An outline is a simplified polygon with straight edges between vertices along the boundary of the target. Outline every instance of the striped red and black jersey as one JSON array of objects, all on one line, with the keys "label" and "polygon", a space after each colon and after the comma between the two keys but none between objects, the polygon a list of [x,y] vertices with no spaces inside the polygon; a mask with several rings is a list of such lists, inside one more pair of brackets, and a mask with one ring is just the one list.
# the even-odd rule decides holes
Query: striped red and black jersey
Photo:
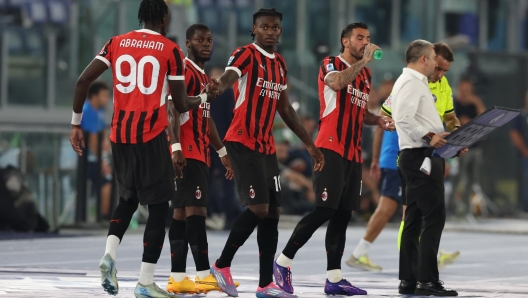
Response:
[{"label": "striped red and black jersey", "polygon": [[[199,107],[181,114],[180,129],[180,141],[184,157],[201,161],[210,166],[209,152],[209,127],[210,103],[202,103]],[[205,72],[190,59],[185,58],[185,80],[187,88],[187,94],[190,96],[198,96],[209,82],[209,79]]]},{"label": "striped red and black jersey", "polygon": [[336,92],[326,85],[325,79],[328,74],[345,70],[351,66],[340,56],[329,56],[324,59],[320,67],[318,81],[318,87],[320,103],[320,117],[319,132],[315,144],[319,148],[325,148],[340,154],[344,158],[359,163],[363,162],[361,146],[361,139],[362,129],[371,87],[371,70],[364,66],[353,82],[346,87]]},{"label": "striped red and black jersey", "polygon": [[277,105],[281,92],[287,88],[287,68],[283,57],[277,53],[271,54],[253,43],[239,48],[235,50],[229,60],[226,70],[234,70],[240,77],[234,86],[235,94],[235,104],[233,120],[225,136],[225,141],[238,142],[255,151],[265,154],[275,154],[275,145],[272,130]]},{"label": "striped red and black jersey", "polygon": [[112,118],[110,140],[115,143],[135,144],[148,142],[168,127],[168,118],[165,106],[168,88],[168,80],[184,80],[183,54],[180,48],[173,42],[156,32],[146,29],[132,31],[110,39],[96,58],[102,61],[112,68],[113,80],[113,93],[114,113]]}]

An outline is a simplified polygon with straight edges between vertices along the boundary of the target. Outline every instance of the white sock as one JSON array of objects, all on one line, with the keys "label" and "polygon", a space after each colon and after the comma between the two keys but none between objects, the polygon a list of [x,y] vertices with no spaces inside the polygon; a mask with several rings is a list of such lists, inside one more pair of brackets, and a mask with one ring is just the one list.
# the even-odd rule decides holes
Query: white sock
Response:
[{"label": "white sock", "polygon": [[292,263],[293,260],[287,257],[283,254],[281,252],[281,255],[277,258],[276,263],[281,266],[284,267],[291,267]]},{"label": "white sock", "polygon": [[180,282],[184,280],[187,276],[188,275],[184,272],[171,272],[171,276],[175,282]]},{"label": "white sock", "polygon": [[210,270],[204,270],[200,271],[196,271],[198,272],[196,274],[199,279],[203,279],[210,275]]},{"label": "white sock", "polygon": [[139,279],[139,283],[145,286],[151,285],[153,282],[153,278],[155,270],[156,264],[142,262],[141,266]]},{"label": "white sock", "polygon": [[342,274],[340,269],[336,269],[332,270],[328,270],[327,273],[327,278],[330,282],[335,283],[336,283],[342,280]]},{"label": "white sock", "polygon": [[107,238],[106,246],[105,251],[105,255],[108,254],[111,256],[114,261],[116,261],[116,259],[117,249],[120,243],[120,239],[117,236],[113,235],[109,235]]},{"label": "white sock", "polygon": [[361,239],[356,248],[355,249],[352,254],[354,257],[354,258],[358,259],[362,257],[368,253],[369,248],[372,243],[365,240],[366,239]]}]

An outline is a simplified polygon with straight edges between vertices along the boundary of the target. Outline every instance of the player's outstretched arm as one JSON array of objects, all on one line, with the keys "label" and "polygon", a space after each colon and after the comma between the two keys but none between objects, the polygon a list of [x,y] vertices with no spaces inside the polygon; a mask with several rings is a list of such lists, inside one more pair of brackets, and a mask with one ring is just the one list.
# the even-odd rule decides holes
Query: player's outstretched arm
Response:
[{"label": "player's outstretched arm", "polygon": [[373,44],[368,44],[365,48],[363,59],[362,59],[345,70],[328,74],[325,80],[326,85],[327,85],[334,91],[338,91],[343,89],[353,81],[364,67],[373,59],[373,53],[376,49],[380,49],[377,45]]},{"label": "player's outstretched arm", "polygon": [[183,113],[193,109],[197,107],[201,104],[206,102],[208,98],[207,99],[207,94],[203,93],[198,96],[188,96],[187,93],[185,82],[184,80],[169,80],[170,93],[172,94],[172,100],[175,108],[179,113]]},{"label": "player's outstretched arm", "polygon": [[364,118],[363,122],[368,125],[377,125],[388,131],[396,130],[395,129],[394,122],[391,117],[382,115],[376,115],[367,110]]},{"label": "player's outstretched arm", "polygon": [[91,83],[97,79],[108,67],[105,63],[95,58],[86,68],[77,80],[74,93],[72,125],[70,136],[70,140],[73,150],[82,156],[82,150],[85,146],[83,133],[80,125],[80,121],[82,117],[82,108],[87,97],[88,89]]},{"label": "player's outstretched arm", "polygon": [[217,89],[218,87],[217,94],[219,95],[223,93],[228,89],[232,87],[236,81],[240,78],[238,73],[233,70],[227,69],[221,77],[217,79],[218,83],[219,83]]},{"label": "player's outstretched arm", "polygon": [[453,112],[454,113],[444,114],[444,121],[448,130],[452,132],[457,129],[460,128],[461,125],[459,119],[457,118],[455,113]]},{"label": "player's outstretched arm", "polygon": [[180,138],[180,114],[174,106],[173,100],[168,100],[167,104],[168,112],[168,120],[169,124],[168,129],[170,138],[172,157],[172,162],[175,173],[175,178],[183,178],[182,168],[186,166],[186,160],[183,154],[181,149]]},{"label": "player's outstretched arm", "polygon": [[225,176],[227,180],[232,180],[234,177],[234,173],[232,169],[231,163],[226,151],[225,147],[219,135],[214,121],[211,116],[209,119],[209,132],[210,142],[213,147],[218,153],[222,163],[225,167],[227,171]]},{"label": "player's outstretched arm", "polygon": [[282,119],[285,123],[301,140],[307,147],[308,151],[315,161],[314,167],[314,171],[319,171],[323,169],[325,161],[323,155],[319,149],[315,147],[315,145],[313,141],[302,125],[295,111],[291,105],[289,99],[287,90],[281,91],[280,99],[278,100],[277,109]]}]

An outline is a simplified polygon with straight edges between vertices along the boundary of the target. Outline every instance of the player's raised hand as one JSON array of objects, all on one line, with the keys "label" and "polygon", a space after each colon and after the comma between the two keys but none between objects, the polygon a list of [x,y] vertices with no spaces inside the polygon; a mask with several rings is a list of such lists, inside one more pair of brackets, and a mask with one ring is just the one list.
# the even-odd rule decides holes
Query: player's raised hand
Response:
[{"label": "player's raised hand", "polygon": [[221,161],[224,166],[226,169],[227,170],[225,175],[226,179],[231,180],[234,178],[234,173],[232,169],[231,163],[229,158],[228,155],[224,155],[226,156],[221,157]]},{"label": "player's raised hand", "polygon": [[314,166],[313,171],[321,171],[324,167],[325,163],[324,159],[324,155],[322,153],[319,149],[314,146],[316,145],[312,145],[307,147],[307,149],[314,160]]},{"label": "player's raised hand", "polygon": [[444,133],[437,134],[433,136],[431,141],[430,142],[431,147],[436,148],[436,149],[441,147],[445,145],[448,142],[443,138],[450,134],[447,132],[442,132]]},{"label": "player's raised hand", "polygon": [[70,134],[70,140],[73,150],[80,156],[82,156],[82,149],[85,148],[84,138],[84,134],[80,126],[81,125],[72,125],[72,128]]},{"label": "player's raised hand", "polygon": [[387,116],[382,116],[381,118],[380,116],[379,126],[383,128],[384,130],[389,131],[393,131],[397,128],[395,128],[395,124],[392,118]]},{"label": "player's raised hand", "polygon": [[372,43],[371,43],[365,46],[365,48],[363,58],[364,59],[368,62],[372,61],[373,59],[373,54],[376,49],[381,49],[380,47]]},{"label": "player's raised hand", "polygon": [[182,170],[186,165],[186,160],[181,150],[177,150],[172,153],[172,162],[176,178],[183,178],[183,174]]}]

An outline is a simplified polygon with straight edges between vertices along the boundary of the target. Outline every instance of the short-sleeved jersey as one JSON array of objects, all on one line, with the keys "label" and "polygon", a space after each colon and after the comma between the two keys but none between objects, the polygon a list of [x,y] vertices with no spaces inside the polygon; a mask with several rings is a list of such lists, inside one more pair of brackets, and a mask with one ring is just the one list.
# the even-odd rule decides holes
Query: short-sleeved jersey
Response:
[{"label": "short-sleeved jersey", "polygon": [[277,53],[270,54],[255,44],[249,44],[235,50],[229,60],[226,70],[234,70],[240,77],[234,86],[235,94],[235,104],[233,120],[225,137],[225,141],[238,142],[253,150],[265,154],[275,154],[275,145],[272,130],[277,105],[281,92],[287,88],[287,68],[283,57]]},{"label": "short-sleeved jersey", "polygon": [[[435,83],[429,82],[429,87],[435,101],[435,105],[442,121],[444,121],[444,115],[447,114],[454,113],[454,109],[452,91],[451,87],[449,85],[447,78],[444,77]],[[389,132],[385,131],[383,136],[381,152],[380,153],[380,168],[397,169],[396,162],[399,149],[397,132]],[[391,95],[382,106],[382,110],[388,115],[392,117],[392,106]]]},{"label": "short-sleeved jersey", "polygon": [[[181,114],[180,129],[180,140],[183,154],[185,158],[194,159],[203,162],[209,166],[210,165],[209,154],[209,127],[210,103],[202,103],[199,107]],[[190,96],[198,96],[209,82],[209,79],[205,72],[190,59],[185,58],[185,80],[187,88],[187,94]]]},{"label": "short-sleeved jersey", "polygon": [[111,38],[96,57],[112,68],[113,78],[114,113],[112,118],[110,140],[115,143],[137,144],[147,142],[155,137],[168,127],[167,111],[165,106],[168,87],[168,80],[184,80],[183,69],[183,54],[180,48],[173,42],[156,32],[146,29],[131,31],[131,32]]},{"label": "short-sleeved jersey", "polygon": [[371,73],[369,69],[365,67],[360,71],[354,81],[344,88],[336,92],[326,85],[325,78],[331,73],[346,70],[350,65],[340,56],[327,56],[323,61],[320,67],[318,81],[318,86],[320,105],[320,117],[319,132],[314,144],[319,148],[325,148],[333,151],[339,154],[344,158],[359,163],[363,162],[361,144],[361,137],[364,117],[366,112],[371,86]]}]

